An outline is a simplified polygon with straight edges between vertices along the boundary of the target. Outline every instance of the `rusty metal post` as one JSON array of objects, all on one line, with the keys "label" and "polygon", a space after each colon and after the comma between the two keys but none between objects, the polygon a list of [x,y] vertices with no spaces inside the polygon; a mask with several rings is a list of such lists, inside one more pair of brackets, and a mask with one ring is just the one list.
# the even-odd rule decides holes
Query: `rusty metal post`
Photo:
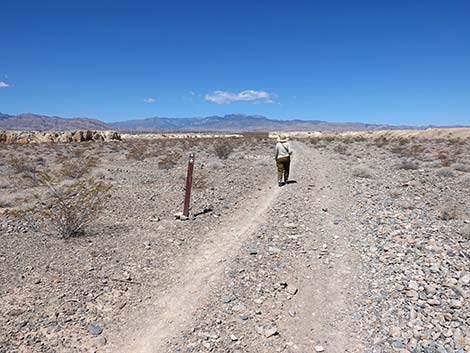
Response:
[{"label": "rusty metal post", "polygon": [[183,215],[187,217],[189,217],[190,198],[191,194],[192,181],[192,177],[194,164],[194,161],[195,157],[193,152],[189,156],[189,160],[188,164],[186,182],[185,196],[184,205]]}]

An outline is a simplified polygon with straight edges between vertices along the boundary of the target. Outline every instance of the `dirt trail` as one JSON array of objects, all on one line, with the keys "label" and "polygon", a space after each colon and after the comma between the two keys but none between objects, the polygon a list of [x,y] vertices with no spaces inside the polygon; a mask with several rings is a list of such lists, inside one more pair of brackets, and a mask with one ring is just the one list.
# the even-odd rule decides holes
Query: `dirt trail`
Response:
[{"label": "dirt trail", "polygon": [[294,179],[298,178],[299,186],[289,191],[291,195],[287,206],[293,209],[299,216],[299,222],[303,223],[308,230],[305,239],[306,255],[297,258],[290,276],[295,279],[299,291],[290,304],[289,311],[296,314],[289,316],[280,324],[281,330],[300,351],[313,352],[321,346],[331,352],[342,352],[353,351],[357,345],[352,334],[352,324],[350,314],[351,304],[355,290],[354,277],[360,257],[351,249],[352,227],[348,218],[350,204],[337,163],[320,154],[319,150],[309,148],[302,144],[296,144],[297,155]]},{"label": "dirt trail", "polygon": [[250,207],[240,207],[234,215],[227,219],[222,227],[211,233],[207,238],[211,240],[196,250],[181,263],[185,264],[177,271],[169,276],[176,278],[175,283],[152,304],[152,310],[148,310],[145,317],[140,317],[130,322],[128,326],[123,328],[124,334],[117,339],[118,343],[108,346],[108,352],[161,352],[166,342],[174,337],[191,323],[193,311],[198,307],[202,306],[212,288],[216,286],[232,256],[236,254],[247,238],[258,226],[264,219],[266,211],[276,198],[281,190],[273,186],[262,198],[258,198],[256,201],[250,200]]},{"label": "dirt trail", "polygon": [[302,251],[284,276],[300,289],[287,305],[292,315],[281,318],[278,324],[283,337],[288,337],[294,351],[315,352],[315,347],[323,345],[331,352],[353,351],[354,341],[351,332],[353,325],[348,314],[354,273],[359,258],[349,249],[350,227],[346,216],[348,205],[336,164],[321,155],[318,150],[314,150],[301,143],[294,142],[295,157],[292,168],[292,178],[298,182],[281,188],[274,187],[255,202],[246,200],[250,207],[242,207],[218,229],[209,236],[210,241],[183,260],[183,265],[176,273],[169,275],[175,278],[173,285],[152,304],[144,316],[132,321],[121,330],[125,333],[120,337],[120,343],[109,346],[108,352],[163,352],[168,343],[177,341],[180,333],[191,329],[195,323],[193,313],[198,309],[209,305],[211,294],[224,280],[224,275],[241,249],[245,247],[256,230],[267,224],[276,224],[282,229],[285,221],[273,212],[276,208],[295,216],[302,225],[302,240],[307,251]]}]

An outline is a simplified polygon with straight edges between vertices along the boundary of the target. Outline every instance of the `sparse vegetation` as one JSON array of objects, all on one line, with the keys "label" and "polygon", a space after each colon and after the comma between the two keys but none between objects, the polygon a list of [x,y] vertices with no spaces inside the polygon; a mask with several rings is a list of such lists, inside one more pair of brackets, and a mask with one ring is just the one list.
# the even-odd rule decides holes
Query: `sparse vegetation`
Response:
[{"label": "sparse vegetation", "polygon": [[462,187],[469,188],[470,190],[470,175],[466,175],[461,178],[460,184]]},{"label": "sparse vegetation", "polygon": [[173,152],[161,158],[158,162],[158,167],[159,169],[168,170],[174,168],[182,157],[180,153],[176,152]]},{"label": "sparse vegetation", "polygon": [[361,178],[372,178],[373,176],[372,172],[371,171],[368,167],[364,166],[359,166],[354,169],[352,173],[353,175],[353,176]]},{"label": "sparse vegetation", "polygon": [[127,159],[131,160],[144,161],[147,156],[147,147],[143,144],[136,144],[138,145],[132,147],[129,151],[126,156]]},{"label": "sparse vegetation", "polygon": [[408,170],[415,170],[419,168],[419,163],[415,161],[411,160],[402,160],[397,164],[397,168],[399,169]]},{"label": "sparse vegetation", "polygon": [[[71,346],[74,332],[82,326],[66,325],[55,335],[42,335],[42,325],[27,325],[20,332],[15,329],[25,322],[39,322],[44,312],[38,298],[65,296],[62,300],[47,302],[44,310],[65,313],[79,302],[85,304],[95,296],[102,307],[93,312],[93,321],[107,325],[107,319],[123,311],[116,300],[124,300],[130,308],[138,308],[143,298],[150,298],[150,289],[140,283],[160,283],[161,279],[179,285],[175,275],[182,272],[198,249],[221,249],[227,242],[220,234],[248,220],[247,214],[262,226],[256,226],[256,250],[263,256],[244,255],[216,264],[237,275],[222,279],[217,297],[249,288],[244,304],[249,312],[256,310],[257,286],[272,288],[281,280],[278,276],[265,276],[271,268],[290,268],[291,264],[303,259],[311,261],[311,247],[327,245],[332,254],[338,245],[353,244],[359,263],[371,262],[354,278],[378,285],[368,292],[373,312],[388,315],[376,328],[398,324],[405,333],[409,321],[408,308],[417,303],[407,293],[410,279],[424,278],[424,283],[440,288],[435,296],[444,303],[452,289],[439,285],[450,280],[459,283],[468,266],[462,252],[470,239],[470,229],[465,226],[470,188],[470,173],[464,173],[459,165],[470,165],[468,146],[447,146],[447,142],[409,140],[403,144],[386,133],[385,148],[377,149],[370,134],[365,143],[358,143],[353,135],[330,134],[336,138],[330,145],[319,138],[316,145],[291,138],[293,150],[292,178],[299,181],[278,190],[273,149],[276,139],[255,135],[233,139],[209,138],[127,140],[121,143],[25,146],[7,146],[0,153],[0,206],[0,249],[7,249],[0,254],[6,270],[0,279],[7,291],[2,314],[9,319],[4,342],[8,340],[19,347],[24,340],[24,334],[42,339],[33,348],[42,349],[41,342],[48,342],[44,349],[66,351]],[[51,169],[53,192],[46,183],[34,188],[27,182],[18,183],[12,176],[14,170],[5,162],[13,156],[29,159],[40,172],[45,166]],[[182,210],[187,160],[189,152],[196,152],[191,212],[196,217],[185,222],[174,220],[174,213]],[[313,233],[316,243],[298,236],[295,240],[286,237],[286,223],[291,221],[301,229],[317,229],[324,222],[328,233]],[[97,167],[90,166],[81,176],[64,178],[64,169],[72,162],[85,166],[87,156],[97,157],[97,148],[101,153]],[[197,317],[198,322],[210,323],[207,330],[259,335],[241,322],[239,327],[225,326]],[[235,142],[236,149],[225,160],[216,156],[213,147],[216,142]],[[450,161],[454,179],[439,177],[436,173],[441,167],[438,151]],[[16,265],[19,255],[23,269],[34,268],[21,283],[21,291],[14,291],[18,284]],[[129,151],[139,145],[145,145],[144,162],[125,158]],[[78,311],[66,316],[78,323],[91,321],[89,310]],[[451,311],[456,320],[464,320],[468,304],[462,296],[460,310]],[[382,307],[383,288],[394,288],[397,283],[404,289],[386,297]],[[431,268],[430,264],[437,255],[445,268],[444,274]],[[428,325],[441,307],[427,306],[432,316],[419,316]],[[9,316],[16,308],[18,302],[32,309],[17,316]],[[213,340],[213,351],[230,350],[233,341],[218,345]],[[93,209],[98,210],[79,228],[80,215]],[[90,207],[86,197],[88,193],[97,195],[99,207]],[[20,219],[12,217],[16,209],[33,210]],[[98,179],[115,183],[111,199],[107,184],[96,184]],[[266,322],[272,322],[279,312],[266,310]],[[403,310],[403,316],[387,311],[391,307]],[[350,253],[341,251],[345,261],[353,260]],[[214,316],[212,304],[203,316]],[[255,285],[246,286],[246,272]],[[390,153],[391,146],[397,147],[401,154]],[[252,213],[252,209],[261,212],[261,218]],[[325,267],[321,270],[326,274],[333,269]],[[103,291],[104,287],[112,286],[112,292]],[[100,195],[94,187],[106,189]],[[101,212],[108,211],[105,217],[98,218]],[[226,305],[218,302],[222,313]],[[50,289],[57,279],[60,284]]]},{"label": "sparse vegetation", "polygon": [[67,159],[62,162],[61,168],[58,175],[68,178],[75,179],[79,179],[85,176],[90,174],[93,169],[97,166],[98,160],[96,157],[86,156],[87,157],[79,156],[81,157],[71,159]]},{"label": "sparse vegetation", "polygon": [[449,203],[445,203],[440,207],[439,211],[438,218],[445,221],[457,219],[459,214],[459,208],[457,204],[452,202],[447,202]]},{"label": "sparse vegetation", "polygon": [[32,214],[35,219],[40,219],[36,224],[40,222],[46,221],[61,237],[66,238],[77,236],[83,234],[86,227],[94,221],[101,211],[112,185],[99,181],[95,181],[91,179],[80,181],[76,181],[70,185],[62,186],[57,185],[49,175],[43,174],[40,178],[40,183],[46,186],[48,191],[47,196],[41,199],[39,204],[27,212],[30,216]]},{"label": "sparse vegetation", "polygon": [[216,142],[214,146],[214,151],[217,157],[221,159],[227,159],[229,156],[233,151],[235,146],[234,145],[231,141],[227,140],[222,140],[217,142]]},{"label": "sparse vegetation", "polygon": [[455,164],[453,167],[455,170],[463,172],[470,172],[470,165],[465,164],[461,163],[457,163],[459,164]]},{"label": "sparse vegetation", "polygon": [[34,163],[30,158],[28,158],[21,156],[17,156],[19,157],[14,157],[10,158],[7,162],[9,166],[13,169],[15,173],[29,175],[35,174],[37,171],[36,165]]},{"label": "sparse vegetation", "polygon": [[455,176],[455,175],[451,168],[446,167],[442,167],[444,168],[441,168],[436,171],[436,175],[441,176],[439,177],[443,177],[450,178]]},{"label": "sparse vegetation", "polygon": [[336,146],[335,146],[333,150],[337,153],[341,154],[345,154],[346,153],[348,149],[347,150],[347,146],[343,145],[338,145]]}]

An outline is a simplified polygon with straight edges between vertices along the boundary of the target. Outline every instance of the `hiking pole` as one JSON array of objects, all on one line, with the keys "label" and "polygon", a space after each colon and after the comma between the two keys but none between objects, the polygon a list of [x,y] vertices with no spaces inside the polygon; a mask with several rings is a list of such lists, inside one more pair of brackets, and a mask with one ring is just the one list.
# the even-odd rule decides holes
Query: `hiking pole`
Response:
[{"label": "hiking pole", "polygon": [[189,211],[190,201],[192,182],[192,178],[194,163],[195,156],[194,153],[190,153],[187,171],[186,183],[185,196],[183,214],[185,217],[189,217]]}]

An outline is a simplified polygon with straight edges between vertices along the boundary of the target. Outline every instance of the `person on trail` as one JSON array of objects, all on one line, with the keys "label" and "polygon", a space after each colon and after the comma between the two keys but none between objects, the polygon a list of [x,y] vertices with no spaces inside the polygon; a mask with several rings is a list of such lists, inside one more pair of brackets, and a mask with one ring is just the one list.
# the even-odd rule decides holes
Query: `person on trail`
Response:
[{"label": "person on trail", "polygon": [[277,165],[278,177],[278,185],[281,186],[285,185],[288,182],[290,165],[290,156],[292,155],[292,151],[289,144],[287,136],[283,134],[278,136],[278,141],[275,148],[275,157]]}]

